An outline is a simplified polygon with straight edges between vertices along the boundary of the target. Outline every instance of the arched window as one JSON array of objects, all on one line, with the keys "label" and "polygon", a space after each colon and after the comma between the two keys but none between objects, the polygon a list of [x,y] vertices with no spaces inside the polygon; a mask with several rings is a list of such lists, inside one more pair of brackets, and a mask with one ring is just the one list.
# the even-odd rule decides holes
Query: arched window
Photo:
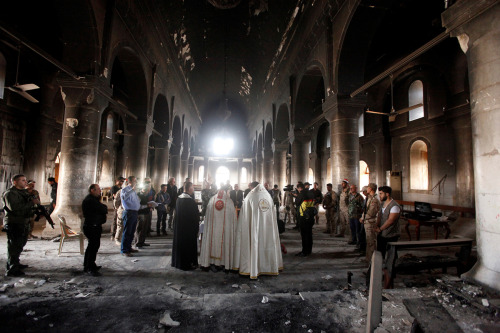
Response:
[{"label": "arched window", "polygon": [[359,137],[363,137],[364,135],[364,114],[362,113],[359,118],[358,121],[358,135]]},{"label": "arched window", "polygon": [[429,185],[428,182],[428,148],[426,143],[421,140],[416,140],[412,145],[410,149],[410,188],[416,190],[428,190]]},{"label": "arched window", "polygon": [[311,184],[315,183],[314,182],[314,173],[312,168],[309,168],[308,178],[308,182]]},{"label": "arched window", "polygon": [[[410,107],[419,104],[423,104],[423,84],[421,80],[416,80],[410,85],[408,93],[409,105]],[[424,116],[424,107],[422,106],[415,109],[409,111],[409,121],[411,121],[425,117]]]},{"label": "arched window", "polygon": [[309,154],[312,153],[312,141],[310,141],[309,144]]},{"label": "arched window", "polygon": [[226,184],[227,180],[231,179],[230,178],[230,173],[228,168],[223,166],[220,166],[216,171],[216,175],[215,177],[217,186],[219,186],[221,183]]},{"label": "arched window", "polygon": [[198,170],[198,183],[203,183],[204,179],[204,165],[201,165]]},{"label": "arched window", "polygon": [[369,174],[370,172],[368,166],[366,162],[362,160],[361,159],[359,163],[360,169],[359,167],[360,172],[359,179],[359,189],[362,189],[362,187],[368,185],[369,181]]},{"label": "arched window", "polygon": [[106,124],[106,138],[112,139],[113,129],[113,123],[114,121],[112,113],[108,114]]},{"label": "arched window", "polygon": [[330,148],[331,144],[331,137],[330,133],[328,133],[326,143],[326,148]]},{"label": "arched window", "polygon": [[247,168],[242,166],[240,175],[240,179],[239,181],[241,185],[244,184],[248,183],[248,175]]},{"label": "arched window", "polygon": [[4,95],[5,82],[6,72],[6,62],[5,58],[1,52],[0,55],[0,99],[3,99]]}]

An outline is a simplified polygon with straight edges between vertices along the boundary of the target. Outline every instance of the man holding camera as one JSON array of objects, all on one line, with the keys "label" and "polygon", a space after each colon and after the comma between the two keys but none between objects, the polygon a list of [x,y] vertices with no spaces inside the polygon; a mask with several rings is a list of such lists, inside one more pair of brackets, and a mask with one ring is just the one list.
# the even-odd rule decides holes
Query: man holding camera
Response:
[{"label": "man holding camera", "polygon": [[5,208],[4,229],[7,233],[7,253],[6,276],[20,276],[25,275],[22,269],[28,266],[20,264],[19,258],[27,239],[29,231],[29,222],[30,218],[34,213],[34,205],[40,204],[40,200],[31,197],[26,189],[27,183],[26,176],[19,174],[11,178],[12,186],[3,195],[4,210]]},{"label": "man holding camera", "polygon": [[297,208],[297,212],[301,235],[302,241],[302,251],[295,255],[303,257],[311,255],[312,250],[313,241],[312,236],[312,230],[314,223],[314,217],[309,213],[311,209],[315,209],[314,207],[315,201],[313,193],[305,188],[305,184],[299,183],[297,186],[298,195],[295,202]]}]

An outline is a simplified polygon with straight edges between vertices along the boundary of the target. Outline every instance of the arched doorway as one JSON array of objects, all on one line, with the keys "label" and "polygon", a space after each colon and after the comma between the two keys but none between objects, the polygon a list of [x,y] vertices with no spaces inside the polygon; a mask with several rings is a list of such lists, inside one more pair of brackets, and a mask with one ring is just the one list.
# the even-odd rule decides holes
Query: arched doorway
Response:
[{"label": "arched doorway", "polygon": [[370,181],[370,173],[369,168],[366,162],[362,160],[360,160],[359,165],[360,172],[359,179],[359,189],[360,189],[364,186],[368,185],[368,184]]},{"label": "arched doorway", "polygon": [[102,188],[106,187],[110,187],[113,186],[113,172],[112,161],[110,153],[108,150],[104,150],[102,160],[102,165],[100,179],[99,183]]},{"label": "arched doorway", "polygon": [[215,177],[216,185],[219,186],[220,186],[221,183],[224,184],[230,179],[230,172],[228,168],[224,166],[221,166],[217,168]]},{"label": "arched doorway", "polygon": [[428,149],[427,145],[424,141],[420,140],[416,140],[411,146],[410,151],[410,189],[415,190],[429,190],[429,178],[428,171],[429,173],[428,164]]}]

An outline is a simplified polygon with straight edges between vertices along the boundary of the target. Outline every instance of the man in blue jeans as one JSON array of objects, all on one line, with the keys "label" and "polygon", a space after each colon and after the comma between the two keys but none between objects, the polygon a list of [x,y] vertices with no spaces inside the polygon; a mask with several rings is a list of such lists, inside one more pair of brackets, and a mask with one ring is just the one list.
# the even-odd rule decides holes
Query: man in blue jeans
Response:
[{"label": "man in blue jeans", "polygon": [[132,243],[136,229],[138,218],[138,211],[140,207],[140,201],[138,196],[135,190],[137,184],[137,180],[135,176],[130,176],[127,181],[127,186],[121,190],[121,194],[120,194],[122,206],[124,207],[123,218],[123,223],[124,227],[122,240],[121,245],[121,254],[128,257],[132,257],[132,252],[138,252],[138,250],[132,249]]}]

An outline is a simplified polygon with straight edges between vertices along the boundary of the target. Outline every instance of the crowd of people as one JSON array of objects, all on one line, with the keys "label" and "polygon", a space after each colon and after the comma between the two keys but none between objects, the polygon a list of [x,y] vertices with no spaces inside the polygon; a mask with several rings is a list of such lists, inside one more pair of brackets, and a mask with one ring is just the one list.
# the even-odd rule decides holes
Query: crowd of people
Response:
[{"label": "crowd of people", "polygon": [[[302,250],[295,255],[305,257],[311,255],[313,246],[313,225],[319,223],[318,211],[321,204],[326,216],[326,233],[334,237],[345,237],[346,229],[350,229],[349,245],[354,245],[369,263],[374,250],[378,250],[385,254],[387,243],[399,239],[399,216],[402,209],[391,196],[392,188],[371,183],[362,188],[362,195],[358,191],[357,186],[344,179],[339,184],[339,194],[333,190],[333,185],[329,183],[323,195],[317,183],[299,182],[295,187],[288,185],[281,191],[276,184],[271,188],[268,183],[251,182],[244,192],[237,183],[232,187],[229,182],[218,187],[205,181],[201,194],[201,204],[195,201],[193,184],[188,177],[178,190],[175,178],[170,178],[167,184],[162,184],[158,192],[152,187],[151,178],[145,178],[138,187],[137,177],[131,176],[126,179],[119,176],[110,192],[113,199],[114,215],[111,230],[111,240],[120,246],[120,253],[127,257],[150,245],[146,240],[154,231],[152,227],[153,211],[157,211],[156,236],[168,236],[167,229],[173,231],[172,266],[184,270],[189,270],[200,267],[204,270],[232,270],[256,279],[260,274],[277,275],[283,267],[281,252],[286,253],[286,249],[280,242],[279,233],[287,222],[296,224],[293,229],[300,230],[302,241]],[[40,198],[33,180],[28,181],[24,175],[17,175],[12,178],[12,186],[3,195],[5,210],[4,228],[8,236],[8,255],[6,276],[22,276],[24,266],[19,261],[19,256],[26,242],[32,236],[35,208],[40,205]],[[95,265],[103,227],[109,208],[101,202],[101,189],[98,184],[90,184],[88,194],[82,202],[83,222],[83,231],[88,240],[84,261],[84,272],[98,277],[100,266]],[[55,207],[57,184],[54,178],[49,178],[52,188],[50,209]],[[198,258],[198,241],[200,245],[200,255]]]}]

